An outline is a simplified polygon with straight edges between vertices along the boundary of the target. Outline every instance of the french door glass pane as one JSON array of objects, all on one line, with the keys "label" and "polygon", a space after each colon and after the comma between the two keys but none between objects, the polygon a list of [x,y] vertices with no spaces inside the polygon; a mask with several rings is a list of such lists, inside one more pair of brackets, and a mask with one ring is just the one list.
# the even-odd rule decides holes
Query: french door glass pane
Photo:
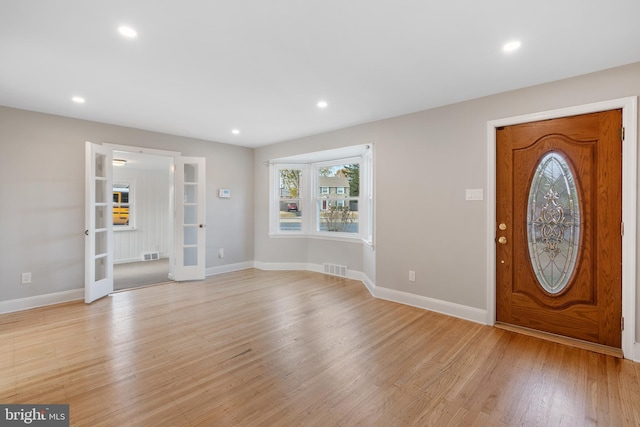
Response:
[{"label": "french door glass pane", "polygon": [[195,205],[187,205],[185,206],[184,207],[184,224],[191,224],[189,225],[197,224],[197,208],[199,208]]},{"label": "french door glass pane", "polygon": [[107,258],[105,257],[95,258],[95,282],[105,279],[107,276]]},{"label": "french door glass pane", "polygon": [[184,245],[196,245],[197,243],[197,239],[198,227],[196,226],[184,226]]},{"label": "french door glass pane", "polygon": [[107,174],[106,165],[107,157],[106,155],[97,153],[95,156],[95,177],[106,178],[106,172]]},{"label": "french door glass pane", "polygon": [[107,213],[107,207],[106,205],[103,205],[99,206],[95,206],[95,228],[98,229],[103,229],[108,227],[108,226],[107,222],[109,217]]},{"label": "french door glass pane", "polygon": [[110,197],[111,192],[107,190],[106,185],[106,181],[102,179],[95,179],[95,203],[107,203],[108,199]]},{"label": "french door glass pane", "polygon": [[98,256],[103,255],[107,253],[107,244],[108,232],[105,230],[101,231],[96,231],[95,236],[95,255]]},{"label": "french door glass pane", "polygon": [[189,184],[191,185],[185,185],[184,188],[184,202],[187,203],[196,203],[197,201],[197,185],[193,184]]},{"label": "french door glass pane", "polygon": [[198,252],[198,251],[197,247],[184,247],[183,250],[184,262],[184,266],[197,266]]},{"label": "french door glass pane", "polygon": [[184,182],[187,183],[193,183],[197,182],[197,164],[185,164],[184,167]]}]

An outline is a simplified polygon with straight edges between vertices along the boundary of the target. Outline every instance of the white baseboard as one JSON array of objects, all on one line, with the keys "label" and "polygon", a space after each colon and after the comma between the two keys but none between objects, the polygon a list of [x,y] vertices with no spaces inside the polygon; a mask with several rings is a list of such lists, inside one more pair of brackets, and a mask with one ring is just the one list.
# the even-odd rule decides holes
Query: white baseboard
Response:
[{"label": "white baseboard", "polygon": [[84,288],[65,291],[11,300],[4,301],[0,301],[0,314],[1,314],[25,310],[56,304],[84,299]]},{"label": "white baseboard", "polygon": [[259,261],[253,261],[253,267],[262,270],[272,271],[285,270],[297,271],[302,270],[320,272],[315,266],[318,266],[314,264],[304,263],[267,263]]},{"label": "white baseboard", "polygon": [[418,295],[396,290],[380,287],[375,287],[373,294],[375,297],[416,307],[462,319],[482,324],[486,324],[486,310],[471,307]]},{"label": "white baseboard", "polygon": [[[347,269],[347,278],[361,281],[364,285],[374,297],[420,308],[463,319],[482,324],[486,324],[486,310],[479,309],[449,302],[377,286],[363,272]],[[323,273],[323,266],[318,264],[302,263],[267,263],[255,261],[253,267],[264,270],[305,270]]]},{"label": "white baseboard", "polygon": [[376,287],[374,283],[370,280],[368,276],[362,272],[356,271],[349,271],[348,274],[349,278],[362,281],[362,282],[369,292],[373,297],[376,297],[375,292]]},{"label": "white baseboard", "polygon": [[243,270],[251,268],[255,265],[252,261],[248,261],[250,262],[245,262],[225,265],[216,267],[210,267],[205,270],[205,276],[211,276],[231,272]]}]

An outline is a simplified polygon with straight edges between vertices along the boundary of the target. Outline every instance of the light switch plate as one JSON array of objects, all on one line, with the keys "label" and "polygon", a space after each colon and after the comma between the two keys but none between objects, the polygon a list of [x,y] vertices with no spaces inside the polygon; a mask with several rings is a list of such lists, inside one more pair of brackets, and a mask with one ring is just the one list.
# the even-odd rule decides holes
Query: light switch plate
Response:
[{"label": "light switch plate", "polygon": [[468,201],[478,201],[483,200],[483,189],[466,189],[465,192],[465,200]]}]

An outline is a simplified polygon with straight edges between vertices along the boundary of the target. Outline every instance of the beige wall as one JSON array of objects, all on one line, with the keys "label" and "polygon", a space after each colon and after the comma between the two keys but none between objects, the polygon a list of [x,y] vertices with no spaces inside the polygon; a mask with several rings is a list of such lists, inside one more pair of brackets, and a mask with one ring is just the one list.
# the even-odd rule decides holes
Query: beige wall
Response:
[{"label": "beige wall", "polygon": [[[4,301],[82,288],[84,283],[84,170],[85,142],[121,144],[182,152],[186,156],[205,157],[207,166],[207,240],[206,267],[211,268],[229,264],[251,262],[253,257],[253,153],[251,149],[205,141],[8,108],[0,106],[0,198],[1,202],[0,227],[0,301]],[[20,284],[21,272],[32,272],[33,283],[28,285]],[[219,188],[229,188],[233,196],[229,199],[218,199],[217,194]],[[225,249],[225,259],[218,259],[217,252],[221,246]]]},{"label": "beige wall", "polygon": [[[207,158],[207,268],[255,260],[266,263],[339,263],[366,274],[377,286],[479,309],[486,310],[487,240],[485,202],[465,202],[465,188],[486,188],[487,168],[486,121],[640,94],[640,62],[605,71],[322,134],[252,150],[239,147],[133,129],[0,107],[0,199],[2,203],[0,226],[0,301],[81,288],[84,274],[84,142],[88,140],[177,151]],[[375,144],[375,188],[376,196],[375,251],[361,244],[307,239],[269,239],[268,234],[268,169],[263,163],[269,159],[365,143]],[[32,271],[34,284],[20,286],[20,272]],[[218,188],[231,188],[232,199],[217,199]],[[416,283],[408,282],[408,270],[416,270]],[[225,259],[217,259],[218,248],[225,247]],[[636,331],[640,332],[640,316],[636,316]]]},{"label": "beige wall", "polygon": [[[267,238],[268,221],[267,170],[261,163],[267,159],[355,144],[375,143],[376,244],[374,265],[366,258],[366,251],[353,248],[346,258],[355,265],[374,270],[373,282],[378,286],[483,310],[487,310],[487,208],[485,201],[465,202],[465,188],[487,188],[487,121],[601,101],[640,95],[640,63],[596,73],[438,108],[266,147],[256,150],[256,214],[255,259],[264,262],[275,261],[285,252],[284,258],[301,262],[320,263],[334,255],[328,242],[321,252],[311,250],[315,242],[279,240]],[[408,270],[416,270],[416,283],[408,282]],[[640,333],[640,318],[635,322]]]}]

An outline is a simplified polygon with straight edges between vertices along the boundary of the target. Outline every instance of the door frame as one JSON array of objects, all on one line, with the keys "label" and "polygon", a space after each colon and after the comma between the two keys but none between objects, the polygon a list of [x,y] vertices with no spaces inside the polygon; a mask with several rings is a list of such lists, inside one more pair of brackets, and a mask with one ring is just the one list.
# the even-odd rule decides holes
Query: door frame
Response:
[{"label": "door frame", "polygon": [[129,152],[134,153],[164,156],[171,159],[170,184],[170,198],[169,202],[170,220],[169,240],[168,244],[169,250],[169,272],[168,276],[169,280],[174,280],[174,264],[175,254],[174,245],[175,223],[175,202],[174,197],[175,187],[174,171],[176,158],[181,156],[181,152],[158,149],[110,143],[105,143],[101,145],[109,148],[113,151]]},{"label": "door frame", "polygon": [[622,314],[625,320],[624,330],[622,332],[622,349],[624,357],[629,359],[640,358],[640,353],[634,356],[636,317],[636,258],[637,190],[637,167],[638,121],[637,96],[616,99],[523,115],[487,121],[487,222],[486,226],[487,236],[487,325],[493,326],[496,321],[496,247],[495,243],[496,229],[496,128],[518,124],[592,113],[622,108],[622,121],[625,132],[623,144],[622,175],[622,218],[624,225],[624,233],[622,239]]}]

